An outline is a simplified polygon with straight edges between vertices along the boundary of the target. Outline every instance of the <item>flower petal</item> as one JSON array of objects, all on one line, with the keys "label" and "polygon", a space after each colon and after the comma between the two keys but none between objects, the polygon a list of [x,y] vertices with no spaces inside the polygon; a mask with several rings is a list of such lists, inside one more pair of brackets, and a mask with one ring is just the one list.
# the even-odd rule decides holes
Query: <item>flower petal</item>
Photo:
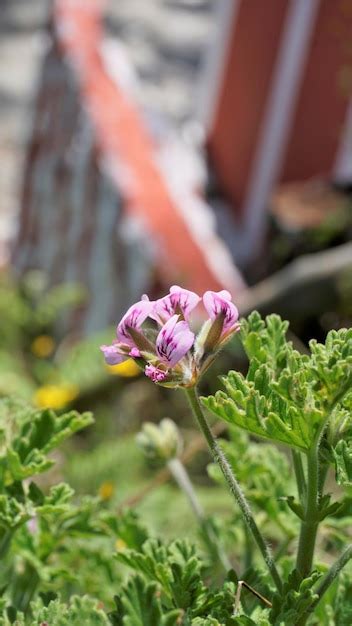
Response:
[{"label": "flower petal", "polygon": [[225,290],[218,292],[208,291],[203,294],[203,302],[211,320],[215,320],[220,314],[224,315],[224,319],[222,331],[222,334],[226,333],[237,325],[239,315],[238,310],[231,300],[231,294]]},{"label": "flower petal", "polygon": [[200,301],[201,299],[196,293],[182,288],[174,284],[170,289],[170,290],[168,295],[158,300],[154,304],[154,308],[151,317],[160,323],[167,321],[171,317],[176,314],[182,314],[185,319],[188,320],[190,314]]},{"label": "flower petal", "polygon": [[103,352],[106,363],[110,365],[115,365],[120,363],[129,357],[118,352],[118,347],[116,343],[111,345],[104,345],[100,346],[100,350]]},{"label": "flower petal", "polygon": [[151,364],[147,364],[145,368],[145,375],[150,378],[153,382],[161,382],[166,378],[167,374],[167,372],[160,369]]},{"label": "flower petal", "polygon": [[131,327],[135,329],[139,329],[145,320],[153,310],[154,306],[154,302],[150,301],[144,295],[142,300],[132,305],[123,317],[117,327],[117,334],[118,340],[132,347],[135,346],[134,342],[129,333],[128,328]]},{"label": "flower petal", "polygon": [[168,320],[161,330],[156,340],[156,350],[161,361],[171,367],[177,364],[182,359],[192,346],[195,338],[194,333],[190,331],[187,321],[178,321],[178,315],[175,315]]}]

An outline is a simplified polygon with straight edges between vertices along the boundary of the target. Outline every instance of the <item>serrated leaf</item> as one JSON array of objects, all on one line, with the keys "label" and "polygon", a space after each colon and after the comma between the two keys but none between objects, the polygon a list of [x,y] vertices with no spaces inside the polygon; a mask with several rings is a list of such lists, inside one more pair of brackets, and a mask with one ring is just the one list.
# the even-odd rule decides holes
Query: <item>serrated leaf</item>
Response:
[{"label": "serrated leaf", "polygon": [[288,624],[296,624],[311,608],[318,597],[313,590],[316,583],[323,574],[314,571],[309,577],[303,579],[297,570],[293,570],[283,588],[282,593],[276,593],[272,600],[272,608],[270,612],[270,622],[275,625]]},{"label": "serrated leaf", "polygon": [[352,330],[331,331],[326,338],[325,345],[310,341],[311,356],[299,354],[286,339],[287,324],[275,315],[268,316],[264,322],[256,312],[241,324],[241,337],[250,361],[246,378],[239,372],[231,371],[221,379],[225,389],[207,398],[202,398],[202,403],[212,412],[229,423],[234,424],[258,436],[276,441],[307,452],[314,443],[321,430],[330,419],[331,425],[328,435],[332,439],[338,435],[342,440],[346,427],[346,415],[347,407],[352,401]]},{"label": "serrated leaf", "polygon": [[37,507],[37,512],[42,515],[63,512],[70,509],[68,505],[73,497],[74,492],[72,488],[65,483],[59,483],[51,488],[49,493],[44,499],[43,503]]},{"label": "serrated leaf", "polygon": [[0,461],[7,483],[14,481],[21,481],[35,475],[47,471],[53,464],[53,460],[46,455],[54,449],[70,436],[94,422],[91,413],[80,414],[75,411],[70,411],[61,415],[57,415],[50,409],[37,410],[21,402],[10,399],[1,399],[0,404]]},{"label": "serrated leaf", "polygon": [[46,623],[52,626],[81,626],[84,624],[91,626],[111,626],[108,617],[99,606],[99,602],[87,596],[79,597],[74,595],[67,606],[58,600],[54,600],[46,607],[40,599],[32,604],[33,619],[28,626],[38,626],[38,624]]},{"label": "serrated leaf", "polygon": [[27,503],[23,504],[16,499],[7,495],[0,495],[0,528],[2,527],[6,529],[15,529],[27,521],[30,517],[34,515],[35,510],[31,503]]},{"label": "serrated leaf", "polygon": [[137,575],[132,578],[124,588],[123,593],[117,600],[117,610],[114,616],[115,624],[123,626],[172,626],[176,625],[182,612],[178,609],[163,610],[160,601],[160,591],[157,583],[146,583],[141,576]]}]

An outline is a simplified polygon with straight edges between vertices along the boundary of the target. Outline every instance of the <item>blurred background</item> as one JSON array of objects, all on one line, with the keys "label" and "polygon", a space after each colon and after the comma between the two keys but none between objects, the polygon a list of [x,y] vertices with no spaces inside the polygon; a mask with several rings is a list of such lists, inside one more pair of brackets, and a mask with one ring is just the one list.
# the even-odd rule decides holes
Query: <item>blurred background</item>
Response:
[{"label": "blurred background", "polygon": [[[120,506],[153,480],[135,448],[134,434],[143,421],[174,417],[182,427],[186,443],[195,437],[182,398],[143,380],[132,361],[112,368],[105,366],[98,346],[113,339],[115,325],[127,307],[147,291],[152,298],[164,294],[173,282],[196,291],[228,289],[243,315],[256,308],[264,315],[275,311],[291,322],[291,338],[302,351],[313,336],[322,341],[328,330],[352,323],[352,0],[85,0],[0,0],[0,316],[0,394],[16,393],[40,407],[94,409],[97,425],[77,440],[75,452],[58,466],[79,492],[104,493]],[[247,365],[235,339],[203,382],[205,392],[218,388],[217,374]],[[201,489],[208,484],[203,472],[208,456],[198,447],[191,456],[191,474]],[[148,490],[135,500],[148,511],[169,492]],[[173,507],[181,506],[176,497],[156,522],[167,530]],[[120,471],[125,459],[135,468],[128,477]],[[219,508],[214,487],[210,508]],[[186,509],[182,524],[188,525]]]}]

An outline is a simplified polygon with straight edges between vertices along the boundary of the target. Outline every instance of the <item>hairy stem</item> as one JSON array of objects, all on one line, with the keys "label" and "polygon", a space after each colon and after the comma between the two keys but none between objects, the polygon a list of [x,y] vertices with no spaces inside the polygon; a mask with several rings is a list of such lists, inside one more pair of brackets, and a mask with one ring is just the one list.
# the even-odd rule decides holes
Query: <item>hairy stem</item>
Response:
[{"label": "hairy stem", "polygon": [[235,498],[242,512],[244,519],[254,538],[277,588],[281,592],[282,586],[281,579],[273,559],[271,552],[256,523],[254,517],[247,501],[233,472],[224,454],[213,435],[200,405],[197,393],[194,387],[186,389],[187,396],[194,415],[205,437],[212,455],[215,461],[219,466],[222,472],[231,492]]},{"label": "hairy stem", "polygon": [[344,551],[333,565],[332,565],[316,590],[318,597],[313,606],[314,609],[318,604],[325,593],[345,566],[352,558],[352,544],[350,544]]}]

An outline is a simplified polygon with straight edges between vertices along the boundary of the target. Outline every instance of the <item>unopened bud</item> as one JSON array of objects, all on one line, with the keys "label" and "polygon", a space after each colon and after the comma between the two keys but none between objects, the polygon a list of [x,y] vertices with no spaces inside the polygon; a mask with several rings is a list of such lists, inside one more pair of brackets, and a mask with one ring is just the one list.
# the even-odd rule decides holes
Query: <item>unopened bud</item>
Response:
[{"label": "unopened bud", "polygon": [[179,455],[182,448],[182,440],[178,429],[176,425],[171,419],[166,418],[161,421],[159,425],[149,422],[145,423],[141,431],[136,438],[137,443],[143,451],[147,459],[154,464],[164,464],[171,459]]}]

